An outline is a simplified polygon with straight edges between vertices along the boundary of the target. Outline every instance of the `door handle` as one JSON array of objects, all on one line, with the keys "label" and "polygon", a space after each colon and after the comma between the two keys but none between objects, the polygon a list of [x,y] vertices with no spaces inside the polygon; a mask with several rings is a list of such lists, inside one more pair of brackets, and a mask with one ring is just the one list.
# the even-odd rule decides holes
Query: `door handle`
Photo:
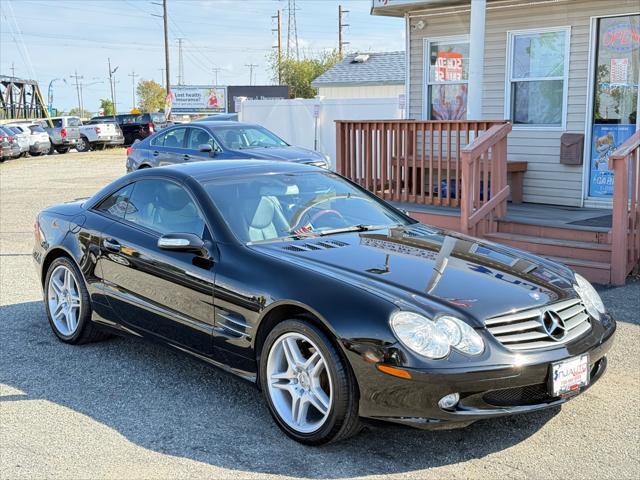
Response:
[{"label": "door handle", "polygon": [[152,155],[155,157],[157,157],[159,154],[159,152],[157,151],[153,151]]},{"label": "door handle", "polygon": [[189,160],[191,158],[190,155],[186,154],[184,154],[183,157],[184,160]]},{"label": "door handle", "polygon": [[119,243],[115,240],[111,239],[106,239],[103,241],[103,245],[107,251],[118,253],[119,252],[120,252],[121,247]]}]

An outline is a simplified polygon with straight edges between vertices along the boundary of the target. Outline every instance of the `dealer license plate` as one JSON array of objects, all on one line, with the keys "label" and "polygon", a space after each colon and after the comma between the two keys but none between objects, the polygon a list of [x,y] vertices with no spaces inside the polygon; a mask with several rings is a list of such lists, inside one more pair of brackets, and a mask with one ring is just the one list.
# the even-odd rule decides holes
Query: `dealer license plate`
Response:
[{"label": "dealer license plate", "polygon": [[589,357],[587,353],[578,357],[576,357],[552,364],[552,376],[551,380],[552,386],[552,396],[556,397],[578,393],[580,388],[588,385],[589,381]]}]

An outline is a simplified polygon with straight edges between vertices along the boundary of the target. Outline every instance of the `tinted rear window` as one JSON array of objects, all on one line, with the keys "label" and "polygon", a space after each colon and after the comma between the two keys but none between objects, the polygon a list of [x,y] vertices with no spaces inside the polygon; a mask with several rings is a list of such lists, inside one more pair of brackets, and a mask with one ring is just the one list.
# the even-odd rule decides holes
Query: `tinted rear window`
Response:
[{"label": "tinted rear window", "polygon": [[75,117],[73,117],[67,119],[67,126],[72,127],[78,127],[82,126],[82,123],[80,119]]},{"label": "tinted rear window", "polygon": [[165,113],[152,113],[150,114],[151,122],[156,123],[164,123],[166,122],[166,118],[164,114]]}]

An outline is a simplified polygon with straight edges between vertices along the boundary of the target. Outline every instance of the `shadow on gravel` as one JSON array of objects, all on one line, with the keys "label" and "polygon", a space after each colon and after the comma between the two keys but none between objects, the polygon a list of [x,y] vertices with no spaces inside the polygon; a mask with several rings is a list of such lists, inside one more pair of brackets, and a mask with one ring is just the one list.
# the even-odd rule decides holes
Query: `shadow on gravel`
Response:
[{"label": "shadow on gravel", "polygon": [[147,449],[238,471],[286,475],[302,478],[335,478],[408,472],[481,458],[519,443],[535,433],[557,413],[559,409],[477,423],[462,430],[428,432],[393,426],[368,429],[356,437],[341,443],[320,448],[304,447],[288,439],[274,424],[263,402],[260,392],[250,384],[165,348],[131,339],[116,338],[104,342],[77,347],[60,343],[50,331],[41,301],[0,307],[0,382],[27,394],[0,397],[0,401],[20,401],[24,399],[43,399],[64,406],[116,430],[129,440]]}]

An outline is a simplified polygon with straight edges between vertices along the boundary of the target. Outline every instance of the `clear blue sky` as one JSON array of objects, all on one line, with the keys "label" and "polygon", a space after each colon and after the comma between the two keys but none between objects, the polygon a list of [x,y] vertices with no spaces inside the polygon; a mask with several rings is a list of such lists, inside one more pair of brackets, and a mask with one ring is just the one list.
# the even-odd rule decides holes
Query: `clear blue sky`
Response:
[{"label": "clear blue sky", "polygon": [[[160,81],[164,58],[162,20],[150,14],[162,14],[161,0],[0,0],[0,74],[10,75],[14,63],[16,77],[37,79],[45,99],[50,79],[59,78],[67,80],[54,82],[54,106],[65,111],[77,105],[76,89],[70,76],[76,71],[83,76],[85,109],[96,112],[100,98],[109,98],[107,58],[111,58],[112,65],[117,67],[117,100],[120,111],[131,108],[132,99],[132,78],[128,75],[134,71],[141,78]],[[169,0],[172,82],[176,83],[178,70],[177,37],[185,37],[183,49],[185,84],[209,84],[213,82],[213,67],[219,67],[218,84],[249,84],[249,70],[245,64],[259,64],[254,73],[254,84],[272,84],[266,57],[276,43],[276,35],[270,30],[277,25],[271,17],[279,9],[283,10],[283,44],[287,37],[287,0]],[[297,29],[301,52],[314,52],[337,47],[337,15],[339,3],[347,10],[345,37],[350,51],[388,51],[404,49],[404,27],[401,19],[370,16],[371,0],[297,0]]]}]

